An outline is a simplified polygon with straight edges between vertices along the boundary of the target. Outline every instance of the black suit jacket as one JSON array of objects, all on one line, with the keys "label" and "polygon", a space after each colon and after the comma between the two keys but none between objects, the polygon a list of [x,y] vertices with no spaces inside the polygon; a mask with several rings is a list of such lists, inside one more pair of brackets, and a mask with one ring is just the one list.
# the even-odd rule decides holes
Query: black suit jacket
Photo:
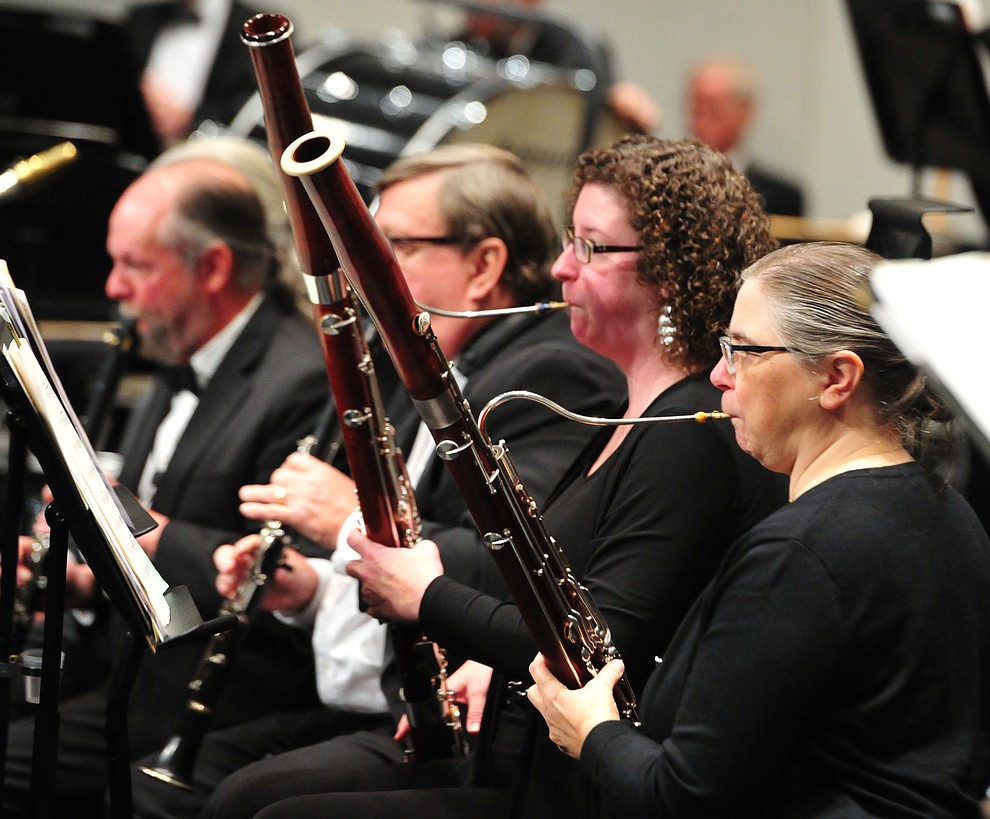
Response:
[{"label": "black suit jacket", "polygon": [[[163,530],[154,564],[167,583],[187,585],[204,619],[216,617],[222,602],[216,591],[212,555],[217,546],[258,530],[258,523],[240,516],[237,490],[246,483],[264,483],[301,438],[312,432],[330,396],[318,338],[303,316],[267,298],[234,343],[204,392],[165,472],[159,477],[153,508],[172,519]],[[238,721],[269,710],[276,695],[284,709],[316,704],[312,675],[312,654],[308,635],[283,624],[269,614],[259,612],[241,636],[230,677],[217,708],[215,724]],[[158,747],[175,727],[175,720],[184,707],[185,689],[205,648],[203,643],[165,648],[143,657],[131,702],[130,720],[132,752]],[[122,482],[134,489],[145,455],[137,463],[126,454]],[[167,388],[157,382],[146,408]],[[145,415],[138,409],[130,428],[141,428]]]},{"label": "black suit jacket", "polygon": [[797,184],[758,165],[752,164],[746,168],[745,174],[754,188],[763,200],[764,208],[768,214],[792,216],[804,216],[804,199],[802,190]]},{"label": "black suit jacket", "polygon": [[[229,124],[247,100],[257,89],[256,81],[247,47],[241,42],[240,34],[243,23],[260,10],[236,0],[231,6],[216,56],[205,87],[202,99],[194,116],[194,127],[206,120]],[[134,8],[126,19],[124,26],[132,61],[141,71],[146,64],[157,36],[170,19],[176,4],[174,1],[139,5]]]}]

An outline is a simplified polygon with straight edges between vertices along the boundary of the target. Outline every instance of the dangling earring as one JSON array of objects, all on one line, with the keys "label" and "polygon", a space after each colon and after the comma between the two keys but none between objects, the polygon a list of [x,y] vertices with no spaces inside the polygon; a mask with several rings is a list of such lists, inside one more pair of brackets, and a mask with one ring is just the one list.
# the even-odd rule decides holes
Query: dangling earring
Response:
[{"label": "dangling earring", "polygon": [[674,342],[676,335],[676,329],[671,318],[671,308],[668,304],[658,317],[658,334],[660,337],[662,345],[669,348]]}]

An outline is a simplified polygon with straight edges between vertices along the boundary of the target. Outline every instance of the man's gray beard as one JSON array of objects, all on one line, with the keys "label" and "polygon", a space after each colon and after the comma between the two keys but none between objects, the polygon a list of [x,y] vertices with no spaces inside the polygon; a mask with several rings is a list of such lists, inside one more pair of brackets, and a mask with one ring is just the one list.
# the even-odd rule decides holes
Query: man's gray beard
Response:
[{"label": "man's gray beard", "polygon": [[[138,331],[139,341],[138,355],[148,360],[158,362],[169,366],[187,363],[189,356],[173,343],[166,329],[160,326],[152,324],[150,330],[142,328]],[[126,313],[122,311],[122,315],[129,317]]]},{"label": "man's gray beard", "polygon": [[[168,366],[184,364],[188,362],[189,356],[172,342],[165,328],[145,318],[145,324],[150,325],[150,330],[138,326],[138,336],[139,346],[136,354],[147,360],[161,363]],[[130,309],[122,303],[118,303],[118,312],[121,319],[131,319],[138,321],[144,318],[139,311]]]}]

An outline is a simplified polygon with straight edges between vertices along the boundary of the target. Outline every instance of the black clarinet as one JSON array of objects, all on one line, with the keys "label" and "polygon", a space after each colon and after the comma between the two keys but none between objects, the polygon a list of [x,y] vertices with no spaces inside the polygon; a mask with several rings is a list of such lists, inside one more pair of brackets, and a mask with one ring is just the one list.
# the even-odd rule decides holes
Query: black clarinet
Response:
[{"label": "black clarinet", "polygon": [[[292,545],[292,538],[279,521],[269,520],[259,529],[260,545],[250,568],[238,587],[235,597],[225,601],[219,612],[219,616],[234,615],[238,621],[238,627],[214,635],[210,638],[192,679],[188,682],[186,706],[176,732],[163,746],[152,766],[141,766],[142,773],[177,787],[192,790],[192,776],[201,745],[210,724],[215,706],[226,684],[240,628],[248,623],[260,604],[264,585],[276,569],[284,547]],[[297,451],[308,455],[318,446],[322,437],[319,432],[297,441]],[[330,413],[320,425],[323,432],[329,424]]]}]

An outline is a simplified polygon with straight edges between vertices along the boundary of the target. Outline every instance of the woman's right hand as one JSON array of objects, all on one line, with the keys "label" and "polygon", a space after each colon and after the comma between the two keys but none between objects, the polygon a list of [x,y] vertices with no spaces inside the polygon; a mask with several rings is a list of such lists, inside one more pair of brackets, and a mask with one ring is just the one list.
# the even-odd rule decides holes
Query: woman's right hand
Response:
[{"label": "woman's right hand", "polygon": [[447,687],[456,702],[465,706],[464,724],[468,734],[477,734],[480,730],[485,704],[493,672],[492,668],[469,659],[447,677]]},{"label": "woman's right hand", "polygon": [[624,672],[624,666],[621,660],[611,660],[582,689],[572,690],[565,687],[549,669],[542,654],[538,654],[528,669],[535,683],[526,691],[530,701],[546,720],[551,741],[564,753],[578,760],[585,740],[594,727],[603,722],[620,719],[612,691]]}]

